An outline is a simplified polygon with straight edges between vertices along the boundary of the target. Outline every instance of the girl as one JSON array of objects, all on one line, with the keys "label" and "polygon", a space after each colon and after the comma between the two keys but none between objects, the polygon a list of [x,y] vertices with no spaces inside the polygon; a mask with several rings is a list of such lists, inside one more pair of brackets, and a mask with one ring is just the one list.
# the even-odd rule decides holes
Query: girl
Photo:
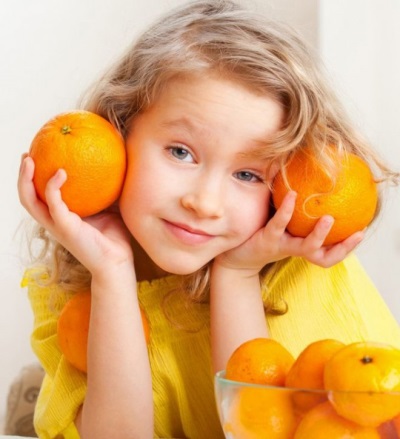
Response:
[{"label": "girl", "polygon": [[[398,326],[351,252],[364,236],[360,231],[343,242],[328,248],[321,246],[334,220],[328,216],[321,218],[310,235],[301,240],[284,232],[293,212],[296,193],[290,192],[275,214],[270,208],[271,183],[276,173],[294,151],[307,145],[317,151],[329,167],[326,151],[327,144],[362,156],[379,169],[383,179],[394,177],[352,128],[303,43],[289,30],[255,16],[228,0],[196,1],[172,12],[149,29],[99,83],[84,106],[113,122],[126,139],[128,169],[118,211],[107,211],[85,220],[70,212],[60,197],[60,189],[68,177],[62,169],[48,182],[45,205],[37,199],[33,185],[34,163],[30,157],[23,158],[18,185],[22,204],[37,222],[46,245],[42,265],[27,271],[25,279],[35,317],[32,344],[46,371],[35,415],[36,430],[41,438],[92,438],[223,438],[213,397],[213,373],[223,368],[234,349],[243,342],[254,337],[272,337],[281,342],[295,355],[312,340],[330,337],[347,342],[364,339],[388,342],[400,346]],[[90,287],[92,296],[87,376],[69,365],[58,348],[56,337],[57,314],[72,292]],[[150,343],[146,345],[139,309],[143,308],[150,325]]]}]

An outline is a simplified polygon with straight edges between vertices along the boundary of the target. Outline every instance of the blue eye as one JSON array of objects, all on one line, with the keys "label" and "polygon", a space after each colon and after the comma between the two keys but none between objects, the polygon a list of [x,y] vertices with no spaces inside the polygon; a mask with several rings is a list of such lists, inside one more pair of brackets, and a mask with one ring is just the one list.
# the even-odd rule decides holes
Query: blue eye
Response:
[{"label": "blue eye", "polygon": [[172,156],[176,158],[181,161],[189,162],[193,162],[194,160],[191,154],[185,148],[176,146],[177,147],[169,147],[169,150]]},{"label": "blue eye", "polygon": [[253,182],[258,182],[262,181],[260,177],[253,173],[248,171],[241,171],[234,174],[234,176],[238,179],[242,181]]}]

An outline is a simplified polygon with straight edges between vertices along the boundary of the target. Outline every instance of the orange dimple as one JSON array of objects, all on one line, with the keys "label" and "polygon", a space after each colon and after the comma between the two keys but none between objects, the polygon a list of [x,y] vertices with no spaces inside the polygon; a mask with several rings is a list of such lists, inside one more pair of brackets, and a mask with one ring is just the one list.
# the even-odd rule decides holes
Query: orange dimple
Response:
[{"label": "orange dimple", "polygon": [[[334,224],[324,243],[326,245],[337,243],[368,226],[374,217],[378,200],[377,186],[369,167],[362,159],[351,153],[340,155],[336,149],[332,147],[329,150],[329,154],[337,169],[332,179],[323,167],[319,159],[315,155],[310,148],[303,148],[294,153],[286,167],[287,180],[291,189],[297,192],[297,196],[295,210],[287,228],[291,235],[305,237],[312,231],[318,219],[325,215],[331,215],[335,220]],[[273,202],[276,207],[280,206],[289,189],[286,183],[282,172],[278,172],[273,184]]]},{"label": "orange dimple", "polygon": [[[91,296],[90,291],[82,291],[74,295],[66,304],[62,310],[57,325],[57,335],[60,348],[69,363],[79,370],[87,373],[87,357],[88,337],[90,320],[91,302]],[[141,313],[143,327],[147,344],[149,342],[150,333],[148,321],[142,309],[140,309]]]},{"label": "orange dimple", "polygon": [[327,399],[326,391],[324,393],[324,368],[327,361],[337,352],[346,345],[342,342],[332,339],[323,339],[310,344],[300,353],[288,374],[286,380],[285,385],[290,388],[317,389],[321,390],[321,393],[316,392],[298,391],[293,394],[293,400],[298,410],[303,413],[311,408]]},{"label": "orange dimple", "polygon": [[400,414],[400,350],[386,344],[370,342],[359,342],[348,345],[335,354],[326,364],[324,374],[325,389],[332,391],[330,399],[338,414],[361,425],[376,427]]},{"label": "orange dimple", "polygon": [[228,361],[226,369],[226,378],[231,380],[250,383],[279,385],[284,385],[287,374],[294,361],[293,357],[286,348],[276,341],[268,338],[256,338],[248,341],[239,346],[233,353]]},{"label": "orange dimple", "polygon": [[32,141],[29,153],[35,163],[35,171],[33,180],[37,194],[42,201],[46,202],[45,190],[48,180],[61,168],[67,172],[67,180],[61,188],[62,198],[70,210],[83,217],[95,214],[108,207],[119,197],[125,177],[126,161],[126,154],[123,138],[110,122],[96,114],[86,111],[77,110],[58,115],[46,123],[38,132]]}]

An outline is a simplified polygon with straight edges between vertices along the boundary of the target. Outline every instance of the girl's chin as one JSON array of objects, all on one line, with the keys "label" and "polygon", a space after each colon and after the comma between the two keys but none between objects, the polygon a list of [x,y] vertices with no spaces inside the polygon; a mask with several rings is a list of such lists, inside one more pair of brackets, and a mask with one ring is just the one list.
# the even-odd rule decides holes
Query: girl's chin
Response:
[{"label": "girl's chin", "polygon": [[171,258],[166,260],[160,260],[158,257],[152,260],[159,270],[169,274],[180,275],[189,275],[194,273],[203,268],[210,260],[202,261],[190,261],[190,258],[181,261],[176,259]]},{"label": "girl's chin", "polygon": [[174,275],[189,275],[194,273],[201,269],[204,265],[199,265],[188,267],[190,266],[184,265],[186,266],[182,266],[175,264],[165,264],[164,266],[160,265],[159,267],[163,272]]}]

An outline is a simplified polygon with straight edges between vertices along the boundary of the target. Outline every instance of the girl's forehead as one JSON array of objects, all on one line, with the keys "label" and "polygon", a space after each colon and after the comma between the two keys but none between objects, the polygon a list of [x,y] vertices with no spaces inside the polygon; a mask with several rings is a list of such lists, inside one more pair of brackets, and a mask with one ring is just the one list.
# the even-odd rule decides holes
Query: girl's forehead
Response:
[{"label": "girl's forehead", "polygon": [[183,81],[179,79],[169,83],[163,90],[150,111],[156,113],[158,117],[162,119],[162,126],[184,129],[196,132],[204,132],[220,127],[234,131],[239,129],[238,125],[245,125],[247,132],[259,133],[262,138],[274,131],[281,126],[283,118],[283,109],[281,105],[268,95],[257,94],[244,87],[240,84],[223,78],[207,77],[203,78]]}]

